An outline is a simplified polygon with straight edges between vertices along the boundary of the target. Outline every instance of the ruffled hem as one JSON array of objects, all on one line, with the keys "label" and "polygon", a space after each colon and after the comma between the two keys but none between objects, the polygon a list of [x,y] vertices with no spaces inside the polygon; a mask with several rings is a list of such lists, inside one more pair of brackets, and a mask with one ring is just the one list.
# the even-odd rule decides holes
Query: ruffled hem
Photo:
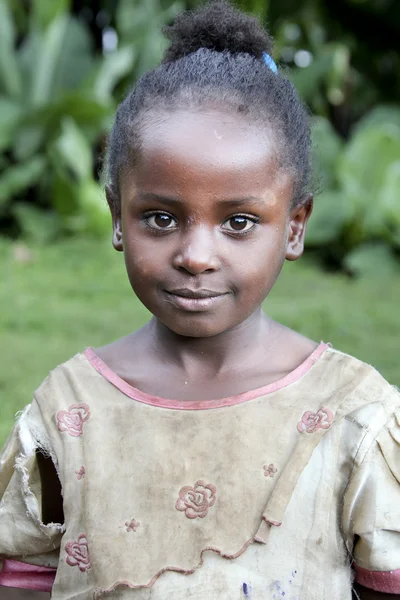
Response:
[{"label": "ruffled hem", "polygon": [[[256,543],[266,544],[266,534],[269,530],[271,526],[281,526],[280,522],[272,522],[263,517],[262,523],[255,536],[246,542],[238,552],[230,554],[226,553],[217,548],[211,547],[207,547],[202,550],[200,554],[200,561],[196,566],[190,569],[186,569],[170,566],[165,567],[157,572],[147,584],[135,584],[126,580],[121,580],[116,582],[111,586],[107,588],[95,588],[93,594],[93,599],[95,600],[106,594],[114,592],[120,587],[127,587],[131,589],[151,588],[160,576],[167,572],[175,572],[184,575],[191,575],[203,565],[205,552],[213,552],[226,559],[233,560],[237,558],[243,554],[251,544]],[[262,530],[262,535],[259,535],[260,530]]]}]

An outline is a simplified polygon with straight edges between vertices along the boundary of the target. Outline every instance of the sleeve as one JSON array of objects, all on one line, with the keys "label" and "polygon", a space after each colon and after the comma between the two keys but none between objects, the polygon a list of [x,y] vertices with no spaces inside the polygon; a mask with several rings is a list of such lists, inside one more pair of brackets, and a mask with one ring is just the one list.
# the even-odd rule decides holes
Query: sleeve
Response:
[{"label": "sleeve", "polygon": [[0,575],[0,585],[47,591],[51,590],[56,570],[58,550],[64,526],[56,523],[44,524],[41,519],[41,499],[42,493],[40,476],[35,453],[39,449],[48,454],[52,455],[47,435],[37,406],[34,401],[22,413],[0,455],[0,559],[2,563]]},{"label": "sleeve", "polygon": [[[365,433],[362,446],[359,450],[355,466],[344,499],[344,527],[352,554],[355,579],[362,586],[381,592],[391,594],[400,594],[400,406],[397,406],[376,435],[371,435],[374,425]],[[396,399],[400,401],[400,396],[396,390]]]}]

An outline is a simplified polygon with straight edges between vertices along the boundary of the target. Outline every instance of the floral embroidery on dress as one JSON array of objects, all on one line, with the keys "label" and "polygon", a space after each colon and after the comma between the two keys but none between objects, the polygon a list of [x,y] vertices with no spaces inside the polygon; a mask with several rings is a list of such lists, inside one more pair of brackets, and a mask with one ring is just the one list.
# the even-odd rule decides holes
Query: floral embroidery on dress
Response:
[{"label": "floral embroidery on dress", "polygon": [[71,541],[66,544],[65,548],[67,555],[66,561],[68,565],[73,567],[77,565],[79,569],[82,573],[91,568],[90,558],[89,557],[88,544],[87,539],[85,534],[80,534],[77,541]]},{"label": "floral embroidery on dress", "polygon": [[83,423],[89,419],[90,415],[90,409],[88,405],[84,403],[80,404],[74,404],[69,406],[68,410],[62,410],[57,413],[56,417],[59,431],[67,431],[68,434],[74,437],[80,437],[83,433]]},{"label": "floral embroidery on dress", "polygon": [[74,472],[76,475],[78,480],[82,480],[86,473],[84,466],[81,466],[79,470]]},{"label": "floral embroidery on dress", "polygon": [[315,413],[311,411],[306,411],[303,415],[301,421],[298,421],[297,428],[300,433],[312,433],[320,429],[327,429],[331,426],[333,419],[333,414],[331,410],[327,408],[322,408]]},{"label": "floral embroidery on dress", "polygon": [[140,522],[138,522],[134,519],[130,519],[132,520],[126,522],[125,525],[127,533],[128,532],[136,532],[139,526],[140,526]]},{"label": "floral embroidery on dress", "polygon": [[211,484],[206,484],[204,481],[200,480],[195,483],[194,487],[188,486],[182,487],[179,493],[179,497],[175,505],[176,509],[185,513],[186,517],[190,519],[203,518],[207,515],[209,509],[215,504],[216,498],[216,487]]},{"label": "floral embroidery on dress", "polygon": [[264,472],[264,476],[273,478],[276,473],[277,473],[278,469],[277,470],[272,462],[271,464],[267,465],[269,466],[265,465],[263,466]]}]

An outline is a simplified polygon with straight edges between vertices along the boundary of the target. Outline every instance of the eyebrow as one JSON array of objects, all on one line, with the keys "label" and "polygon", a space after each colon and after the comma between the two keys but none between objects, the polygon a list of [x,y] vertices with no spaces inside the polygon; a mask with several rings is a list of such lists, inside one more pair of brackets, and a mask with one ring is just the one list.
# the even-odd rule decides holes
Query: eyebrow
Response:
[{"label": "eyebrow", "polygon": [[[220,204],[228,205],[234,207],[245,205],[258,205],[265,204],[265,199],[249,196],[250,197],[236,198],[225,198],[217,199],[215,203]],[[168,197],[154,193],[148,192],[139,193],[137,197],[138,201],[147,201],[156,200],[166,205],[171,206],[185,203],[182,199],[175,197]]]}]

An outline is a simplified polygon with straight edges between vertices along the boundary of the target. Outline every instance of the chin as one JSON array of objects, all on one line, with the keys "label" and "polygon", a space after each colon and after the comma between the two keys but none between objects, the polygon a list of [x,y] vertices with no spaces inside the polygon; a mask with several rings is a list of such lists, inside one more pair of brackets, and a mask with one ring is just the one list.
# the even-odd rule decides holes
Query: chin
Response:
[{"label": "chin", "polygon": [[163,321],[165,326],[177,335],[189,338],[210,338],[221,334],[231,328],[231,324],[221,328],[221,323],[215,324],[217,323],[194,322],[194,319],[192,323],[187,322],[181,323],[174,322],[174,323]]}]

